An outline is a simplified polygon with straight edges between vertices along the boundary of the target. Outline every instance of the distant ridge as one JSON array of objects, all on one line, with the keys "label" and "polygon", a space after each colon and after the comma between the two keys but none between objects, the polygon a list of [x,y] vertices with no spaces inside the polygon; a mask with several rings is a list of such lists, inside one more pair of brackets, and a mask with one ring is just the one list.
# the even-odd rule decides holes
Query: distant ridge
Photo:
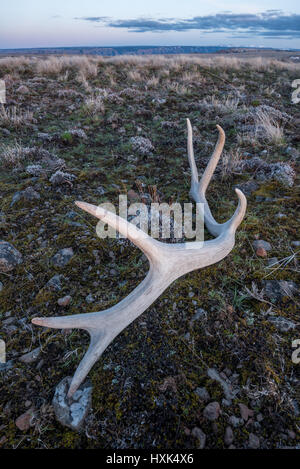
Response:
[{"label": "distant ridge", "polygon": [[36,54],[40,55],[59,54],[83,54],[112,56],[123,55],[135,55],[170,54],[180,54],[203,53],[215,53],[225,49],[230,49],[230,48],[219,46],[119,46],[115,47],[60,47],[38,48],[28,48],[6,49],[0,49],[0,54]]},{"label": "distant ridge", "polygon": [[105,47],[83,47],[60,47],[38,48],[27,48],[5,49],[0,49],[0,55],[52,55],[50,54],[59,55],[69,54],[72,55],[94,55],[107,56],[130,55],[138,55],[173,54],[208,54],[221,53],[223,54],[232,53],[236,54],[248,52],[275,51],[284,51],[288,52],[297,51],[297,49],[264,48],[254,47],[205,46],[127,46]]}]

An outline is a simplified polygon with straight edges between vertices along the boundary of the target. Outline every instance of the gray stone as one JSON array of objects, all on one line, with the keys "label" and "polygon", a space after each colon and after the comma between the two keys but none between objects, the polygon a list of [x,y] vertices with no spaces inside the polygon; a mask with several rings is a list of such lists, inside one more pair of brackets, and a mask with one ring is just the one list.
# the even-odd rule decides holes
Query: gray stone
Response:
[{"label": "gray stone", "polygon": [[233,415],[229,417],[228,421],[230,424],[231,425],[235,428],[239,427],[240,426],[244,423],[243,419],[237,417]]},{"label": "gray stone", "polygon": [[254,181],[248,181],[248,182],[234,186],[239,189],[247,196],[251,195],[254,192],[258,189],[259,185]]},{"label": "gray stone", "polygon": [[4,288],[4,286],[2,282],[0,282],[0,291],[1,293]]},{"label": "gray stone", "polygon": [[60,382],[56,388],[54,397],[52,403],[57,420],[64,426],[68,427],[76,431],[80,431],[90,410],[92,401],[92,387],[89,382],[83,383],[74,394],[72,398],[68,398],[67,394],[71,381],[71,377],[66,377]]},{"label": "gray stone", "polygon": [[94,302],[95,302],[95,300],[93,296],[91,295],[93,294],[89,294],[85,299],[86,302],[90,304]]},{"label": "gray stone", "polygon": [[263,240],[255,240],[252,244],[255,250],[262,248],[268,251],[272,250],[271,244]]},{"label": "gray stone", "polygon": [[220,406],[218,402],[212,402],[206,406],[203,412],[203,416],[209,420],[212,421],[214,421],[218,419],[221,411]]},{"label": "gray stone", "polygon": [[197,438],[199,442],[198,447],[200,449],[204,449],[206,442],[206,436],[204,432],[198,427],[194,427],[194,428],[192,431],[192,435],[196,438]]},{"label": "gray stone", "polygon": [[26,364],[30,364],[35,362],[39,357],[41,349],[40,347],[39,347],[23,355],[19,358],[20,361]]},{"label": "gray stone", "polygon": [[248,448],[253,449],[259,449],[260,445],[260,441],[258,437],[255,434],[251,433],[250,432],[249,437]]},{"label": "gray stone", "polygon": [[0,240],[0,272],[6,273],[12,270],[18,265],[22,263],[22,256],[19,251],[18,251],[9,243],[5,241]]},{"label": "gray stone", "polygon": [[280,316],[273,316],[268,318],[268,321],[272,323],[279,331],[284,332],[288,332],[288,331],[296,328],[297,324],[290,320],[284,317]]},{"label": "gray stone", "polygon": [[232,443],[234,439],[233,431],[231,427],[229,426],[227,426],[225,431],[224,442],[226,446],[230,446]]},{"label": "gray stone", "polygon": [[200,308],[199,307],[196,311],[196,312],[191,320],[191,322],[193,322],[199,320],[206,320],[207,318],[207,313],[204,309]]},{"label": "gray stone", "polygon": [[241,403],[239,403],[239,406],[242,418],[246,421],[254,416],[254,412],[253,410],[248,408],[245,404]]},{"label": "gray stone", "polygon": [[290,281],[280,280],[282,281],[272,280],[264,281],[262,283],[264,287],[265,293],[268,299],[275,303],[279,301],[284,297],[289,296],[287,297],[292,297],[299,291],[297,286],[294,282]]},{"label": "gray stone", "polygon": [[40,199],[40,194],[31,187],[27,187],[23,192],[22,190],[22,196],[25,200],[29,201],[33,200],[37,200]]},{"label": "gray stone", "polygon": [[202,387],[197,387],[194,392],[199,396],[202,401],[206,402],[210,400],[210,396],[206,388]]},{"label": "gray stone", "polygon": [[63,275],[56,274],[47,282],[46,287],[47,288],[51,290],[59,292],[62,288],[62,281],[66,279],[65,278]]},{"label": "gray stone", "polygon": [[31,187],[29,187],[22,191],[16,192],[13,196],[12,201],[10,205],[12,207],[21,200],[29,201],[36,200],[40,199],[40,194],[36,191],[30,186]]},{"label": "gray stone", "polygon": [[221,377],[217,370],[216,370],[212,368],[207,370],[207,374],[210,378],[218,382],[219,382],[223,389],[226,400],[231,401],[235,398],[237,393],[238,393],[238,389],[234,390],[231,384]]},{"label": "gray stone", "polygon": [[13,360],[10,360],[4,363],[0,362],[0,372],[5,372],[13,368]]},{"label": "gray stone", "polygon": [[97,195],[101,196],[105,194],[106,191],[105,190],[102,186],[98,186],[100,187],[97,187],[95,191],[97,194]]},{"label": "gray stone", "polygon": [[74,254],[73,249],[71,248],[64,248],[59,251],[53,256],[52,261],[53,264],[58,267],[63,267],[67,265],[70,261]]}]

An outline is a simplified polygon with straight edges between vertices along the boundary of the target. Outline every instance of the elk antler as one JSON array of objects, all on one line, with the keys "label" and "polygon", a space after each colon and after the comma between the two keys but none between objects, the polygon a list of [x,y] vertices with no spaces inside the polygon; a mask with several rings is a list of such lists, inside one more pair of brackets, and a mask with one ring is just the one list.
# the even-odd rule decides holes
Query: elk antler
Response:
[{"label": "elk antler", "polygon": [[67,396],[71,397],[83,381],[92,367],[107,347],[118,334],[146,310],[174,280],[191,271],[211,265],[221,260],[228,255],[235,245],[235,233],[245,214],[247,202],[243,193],[239,189],[235,190],[239,199],[238,207],[230,220],[222,224],[218,224],[213,218],[205,197],[205,193],[221,154],[225,140],[225,133],[218,125],[219,137],[215,150],[199,183],[198,178],[198,173],[193,154],[192,128],[189,120],[187,120],[188,130],[188,155],[192,174],[191,189],[190,194],[195,201],[204,204],[204,218],[208,231],[218,238],[203,242],[190,242],[178,244],[162,243],[152,238],[132,224],[103,208],[82,202],[75,202],[77,206],[106,223],[124,235],[143,251],[149,260],[150,268],[146,278],[125,298],[114,306],[104,311],[60,317],[44,318],[33,318],[32,323],[37,325],[54,328],[76,328],[83,329],[89,332],[91,339],[89,348],[77,369],[71,383]]}]

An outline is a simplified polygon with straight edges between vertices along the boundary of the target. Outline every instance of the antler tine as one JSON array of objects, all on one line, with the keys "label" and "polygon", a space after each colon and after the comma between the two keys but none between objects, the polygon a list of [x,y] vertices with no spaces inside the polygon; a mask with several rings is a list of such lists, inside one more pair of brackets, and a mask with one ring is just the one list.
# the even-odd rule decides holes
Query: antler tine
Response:
[{"label": "antler tine", "polygon": [[103,222],[108,224],[134,243],[138,247],[139,247],[151,262],[155,262],[158,256],[158,252],[160,248],[160,244],[146,233],[133,224],[100,206],[96,206],[85,202],[76,201],[75,203],[78,207],[99,219]]},{"label": "antler tine", "polygon": [[235,231],[242,220],[245,214],[247,203],[245,196],[240,190],[236,189],[239,200],[239,204],[237,210],[230,220],[222,224],[220,224],[214,219],[206,199],[206,191],[222,153],[225,142],[225,131],[218,125],[216,126],[219,132],[218,140],[213,153],[201,178],[200,183],[194,156],[193,145],[193,136],[192,127],[189,119],[187,119],[188,137],[188,142],[187,146],[188,152],[188,157],[192,174],[191,179],[191,187],[190,194],[196,203],[204,203],[204,216],[205,224],[209,232],[214,236],[218,236],[226,231],[226,230]]}]

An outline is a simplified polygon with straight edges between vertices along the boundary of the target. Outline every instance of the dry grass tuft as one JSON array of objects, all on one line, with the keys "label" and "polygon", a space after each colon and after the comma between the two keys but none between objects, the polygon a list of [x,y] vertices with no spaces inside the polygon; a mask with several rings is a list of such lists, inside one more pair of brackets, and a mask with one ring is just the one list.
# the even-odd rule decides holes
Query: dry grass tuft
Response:
[{"label": "dry grass tuft", "polygon": [[93,94],[95,95],[90,96],[85,99],[84,106],[84,110],[87,114],[91,115],[102,114],[105,112],[105,107],[103,99],[103,96],[98,94]]},{"label": "dry grass tuft", "polygon": [[256,136],[263,135],[265,140],[271,143],[279,144],[283,142],[284,138],[284,134],[283,129],[275,119],[267,112],[260,109],[256,112],[255,123],[255,130]]},{"label": "dry grass tuft", "polygon": [[26,149],[16,142],[14,144],[10,145],[1,144],[0,147],[0,164],[2,167],[9,168],[15,168],[19,167],[22,162],[26,157],[27,154]]},{"label": "dry grass tuft", "polygon": [[18,128],[24,125],[28,125],[34,121],[33,114],[31,111],[23,111],[14,106],[6,108],[2,104],[0,107],[0,121],[1,125],[8,126],[12,126]]}]

